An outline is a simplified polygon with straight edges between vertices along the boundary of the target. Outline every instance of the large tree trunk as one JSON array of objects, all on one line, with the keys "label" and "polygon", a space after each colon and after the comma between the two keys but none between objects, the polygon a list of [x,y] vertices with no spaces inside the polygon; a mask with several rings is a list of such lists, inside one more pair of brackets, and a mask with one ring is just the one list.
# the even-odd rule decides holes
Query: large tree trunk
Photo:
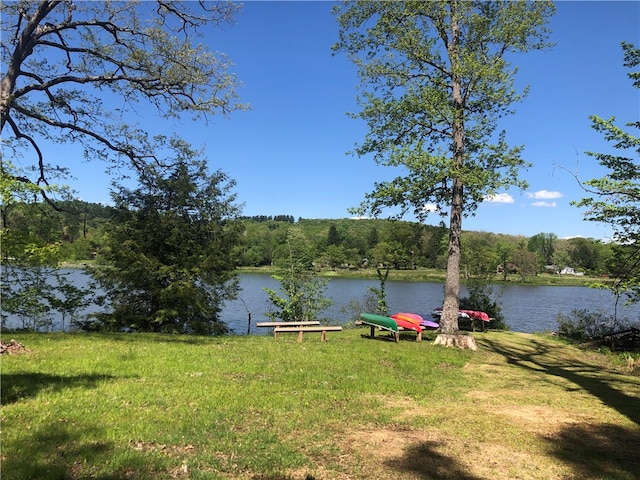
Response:
[{"label": "large tree trunk", "polygon": [[456,334],[441,334],[437,336],[434,342],[435,345],[442,345],[448,347],[456,347],[464,349],[469,349],[475,351],[478,349],[474,338],[470,335],[460,333]]},{"label": "large tree trunk", "polygon": [[[475,348],[475,342],[469,342],[467,338],[473,338],[465,335],[459,336],[458,313],[459,308],[461,241],[463,205],[463,182],[459,175],[453,179],[452,189],[447,266],[447,272],[445,286],[445,295],[441,320],[441,334],[436,339],[435,344],[454,345],[466,348]],[[457,171],[461,171],[464,164],[464,114],[465,106],[462,94],[461,78],[459,73],[460,57],[460,30],[457,20],[457,0],[452,0],[450,4],[451,14],[451,41],[448,46],[448,51],[451,67],[451,78],[452,98],[454,113],[452,133],[453,147],[453,162]]]},{"label": "large tree trunk", "polygon": [[444,334],[457,334],[459,329],[458,318],[460,285],[461,232],[462,206],[462,184],[458,179],[454,179],[453,200],[450,217],[449,238],[447,264],[447,271],[445,285],[445,294],[442,314],[441,319],[441,332]]}]

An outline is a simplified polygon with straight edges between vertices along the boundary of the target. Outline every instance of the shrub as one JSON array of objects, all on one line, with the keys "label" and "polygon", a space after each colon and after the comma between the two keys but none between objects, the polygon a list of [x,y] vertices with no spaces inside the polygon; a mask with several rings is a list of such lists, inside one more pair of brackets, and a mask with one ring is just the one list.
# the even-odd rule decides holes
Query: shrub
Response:
[{"label": "shrub", "polygon": [[568,315],[558,314],[558,335],[577,343],[591,342],[593,347],[606,347],[615,350],[637,350],[640,342],[640,322],[634,322],[626,318],[619,319],[612,315],[601,312],[582,309],[575,309]]},{"label": "shrub", "polygon": [[488,328],[504,330],[508,329],[503,316],[499,302],[494,296],[493,287],[489,284],[482,281],[475,281],[468,286],[469,296],[460,299],[460,309],[481,311],[487,313],[488,316],[494,320],[488,323]]}]

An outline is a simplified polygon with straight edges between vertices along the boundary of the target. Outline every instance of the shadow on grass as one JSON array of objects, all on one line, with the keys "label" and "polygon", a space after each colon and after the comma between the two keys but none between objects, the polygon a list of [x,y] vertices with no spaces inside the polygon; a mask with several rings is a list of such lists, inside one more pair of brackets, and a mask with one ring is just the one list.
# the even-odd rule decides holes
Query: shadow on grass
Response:
[{"label": "shadow on grass", "polygon": [[[395,342],[394,334],[388,334],[377,332],[377,334],[373,334],[373,338],[370,333],[362,333],[361,338],[365,339],[382,341],[386,341]],[[400,341],[410,341],[417,342],[417,335],[412,332],[410,333],[400,333],[398,337]],[[430,341],[430,337],[423,336],[423,341]]]},{"label": "shadow on grass", "polygon": [[[640,446],[640,430],[611,424],[573,424],[564,427],[559,433],[547,437],[550,447],[550,453],[566,464],[572,467],[577,478],[608,478],[615,480],[638,479],[637,451]],[[574,359],[569,363],[555,352],[552,344],[534,339],[520,345],[511,345],[507,347],[484,337],[480,342],[494,352],[504,356],[508,363],[534,372],[538,375],[542,372],[549,375],[562,378],[576,386],[567,390],[584,390],[637,425],[640,425],[640,399],[624,392],[620,387],[626,384],[638,385],[637,380],[613,374],[607,375],[601,366]],[[558,351],[565,346],[558,345]]]},{"label": "shadow on grass", "polygon": [[[554,376],[562,378],[576,385],[576,387],[585,391],[597,398],[603,403],[614,409],[634,423],[640,426],[640,402],[637,397],[631,396],[620,390],[619,385],[626,383],[638,384],[634,379],[625,380],[619,375],[604,376],[602,367],[596,364],[591,364],[583,361],[575,360],[570,364],[566,364],[561,360],[557,360],[558,355],[554,355],[553,346],[548,342],[532,339],[521,345],[508,348],[486,337],[478,341],[487,346],[494,352],[504,356],[508,363],[529,370],[538,374],[542,372]],[[558,344],[558,351],[565,346]]]},{"label": "shadow on grass", "polygon": [[7,405],[23,399],[31,398],[35,396],[41,391],[45,390],[54,392],[69,388],[81,387],[82,388],[94,388],[98,382],[104,381],[114,378],[108,375],[98,374],[87,375],[67,376],[54,375],[39,373],[11,373],[2,375],[2,386],[0,400],[3,405]]},{"label": "shadow on grass", "polygon": [[29,430],[8,444],[3,445],[2,466],[2,477],[13,480],[90,478],[100,480],[117,480],[135,478],[156,478],[157,472],[163,469],[156,460],[139,452],[132,451],[125,454],[120,453],[119,461],[114,462],[115,444],[105,439],[109,437],[102,428],[87,426],[82,427],[74,423],[66,423],[60,419],[50,424]]},{"label": "shadow on grass", "polygon": [[17,479],[32,479],[75,478],[74,471],[85,459],[92,463],[106,457],[110,449],[109,445],[105,443],[82,444],[78,442],[88,436],[95,436],[95,432],[90,432],[76,427],[72,429],[63,424],[56,423],[34,431],[31,430],[18,441],[13,441],[3,447],[2,475],[8,478]]},{"label": "shadow on grass", "polygon": [[575,478],[606,478],[612,480],[631,480],[640,478],[638,468],[637,457],[640,444],[640,432],[617,425],[607,424],[573,424],[565,427],[558,433],[547,438],[550,449],[550,453],[566,464],[573,467]]},{"label": "shadow on grass", "polygon": [[445,456],[437,452],[438,444],[431,442],[424,442],[415,444],[407,448],[403,453],[402,457],[397,458],[386,461],[386,465],[395,471],[411,473],[423,479],[436,480],[483,480],[471,474],[453,458]]},{"label": "shadow on grass", "polygon": [[39,478],[43,479],[56,478],[74,478],[73,467],[74,461],[80,461],[84,458],[94,460],[105,456],[109,450],[109,445],[97,443],[90,445],[78,445],[78,441],[88,434],[75,426],[72,430],[61,424],[54,424],[35,431],[31,430],[19,440],[3,446],[2,475],[14,479],[24,479]]},{"label": "shadow on grass", "polygon": [[361,338],[369,340],[380,341],[394,342],[395,344],[395,338],[391,335],[381,335],[379,334],[372,337],[371,336],[370,334],[361,334]]}]

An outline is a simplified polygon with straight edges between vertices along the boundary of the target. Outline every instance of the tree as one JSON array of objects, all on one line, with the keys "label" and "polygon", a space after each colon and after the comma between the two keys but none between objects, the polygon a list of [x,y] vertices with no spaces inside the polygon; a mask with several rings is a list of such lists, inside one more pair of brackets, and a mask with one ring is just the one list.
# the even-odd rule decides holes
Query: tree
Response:
[{"label": "tree", "polygon": [[557,239],[557,235],[550,233],[539,233],[529,238],[528,245],[529,251],[538,253],[545,264],[549,265],[553,263],[553,258],[555,251],[555,244]]},{"label": "tree", "polygon": [[412,210],[419,220],[425,219],[433,203],[442,215],[449,206],[449,234],[446,285],[441,326],[443,334],[456,334],[460,286],[460,247],[463,216],[474,213],[478,204],[487,196],[510,186],[525,187],[525,183],[518,178],[518,169],[526,164],[521,155],[522,147],[508,148],[504,132],[496,133],[498,119],[511,112],[511,104],[523,97],[514,90],[513,79],[516,71],[507,60],[507,54],[546,47],[547,30],[545,25],[555,8],[551,2],[498,2],[449,0],[437,2],[349,2],[335,8],[341,36],[333,50],[346,52],[358,68],[361,84],[360,104],[363,110],[353,116],[367,121],[369,132],[354,152],[359,155],[372,154],[377,163],[399,169],[400,173],[394,180],[376,183],[357,213],[380,215],[385,207],[395,207],[401,216]]},{"label": "tree", "polygon": [[[4,157],[0,164],[0,174],[38,187],[41,196],[51,202],[51,192],[46,187],[54,177],[69,175],[68,169],[59,167],[46,151],[47,142],[79,144],[84,148],[85,158],[107,160],[114,166],[124,161],[142,171],[147,163],[159,160],[150,146],[148,132],[129,123],[142,102],[153,105],[161,118],[176,118],[185,113],[204,118],[211,114],[227,114],[244,106],[237,102],[235,77],[228,72],[229,62],[224,55],[211,53],[203,46],[195,43],[203,28],[231,22],[240,5],[234,2],[179,2],[159,0],[153,3],[128,1],[116,2],[77,2],[57,0],[3,2],[0,7],[2,77],[0,87],[0,129],[5,147],[14,156],[23,152],[32,168],[28,172],[17,174],[7,167]],[[111,104],[115,98],[119,99],[116,109]]]},{"label": "tree", "polygon": [[509,262],[512,261],[515,248],[515,246],[505,240],[500,240],[496,246],[496,253],[502,272],[502,279],[505,283],[507,281],[509,270]]},{"label": "tree", "polygon": [[388,305],[386,299],[386,282],[390,270],[389,265],[385,267],[376,267],[376,273],[379,281],[380,287],[378,288],[372,287],[368,287],[368,290],[372,296],[373,295],[376,300],[376,309],[374,313],[385,316],[389,315],[388,309]]},{"label": "tree", "polygon": [[473,232],[469,232],[463,240],[461,249],[462,255],[461,261],[464,267],[464,277],[467,279],[475,278],[476,279],[483,279],[487,281],[496,273],[497,255],[494,248],[489,244],[489,239],[486,235]]},{"label": "tree", "polygon": [[[619,250],[625,252],[623,273],[611,288],[616,295],[626,294],[629,300],[633,302],[640,301],[640,138],[615,125],[615,117],[605,120],[596,115],[591,115],[592,129],[602,134],[607,142],[613,142],[613,146],[619,153],[618,155],[606,153],[586,152],[590,156],[596,159],[608,172],[604,177],[588,180],[582,184],[589,196],[573,204],[579,207],[588,207],[584,217],[590,221],[602,222],[611,225],[614,231],[614,241],[628,247]],[[629,43],[622,42],[624,57],[624,66],[633,70],[640,65],[640,49]],[[628,77],[632,80],[633,87],[640,88],[640,71],[636,70],[628,73]],[[635,130],[640,129],[640,120],[625,124]]]},{"label": "tree", "polygon": [[319,314],[332,304],[332,300],[323,296],[327,286],[327,280],[320,278],[316,273],[313,266],[312,246],[299,227],[290,227],[287,233],[286,244],[290,255],[279,265],[281,272],[273,276],[280,283],[281,293],[269,288],[263,288],[275,310],[267,312],[267,316],[273,320],[290,321],[301,321],[316,320]]},{"label": "tree", "polygon": [[540,256],[535,252],[533,252],[524,247],[524,245],[520,245],[520,247],[513,252],[513,258],[522,282],[526,282],[527,276],[536,276]]},{"label": "tree", "polygon": [[341,238],[334,223],[332,223],[329,228],[327,236],[327,245],[330,246],[339,246],[341,243]]},{"label": "tree", "polygon": [[334,269],[343,265],[347,263],[345,251],[344,247],[331,244],[325,249],[323,257],[324,261],[330,268]]},{"label": "tree", "polygon": [[[0,239],[2,268],[0,268],[0,297],[2,301],[1,317],[3,326],[7,315],[14,315],[21,319],[23,327],[34,331],[51,328],[53,324],[53,307],[50,300],[56,298],[56,284],[50,281],[56,274],[61,245],[52,231],[54,224],[42,209],[41,203],[33,200],[39,191],[34,185],[26,184],[10,176],[2,175],[0,179],[0,192],[2,199],[0,206]],[[9,170],[19,175],[23,172],[12,164],[11,160],[4,163]],[[43,188],[52,193],[57,188],[49,184]]]},{"label": "tree", "polygon": [[579,238],[570,238],[569,243],[572,247],[569,253],[569,257],[572,263],[571,265],[574,267],[585,269],[591,272],[596,271],[600,262],[600,245],[591,239]]},{"label": "tree", "polygon": [[93,274],[105,291],[113,312],[102,318],[103,327],[111,330],[208,334],[226,333],[227,327],[219,317],[223,301],[235,298],[237,290],[236,267],[242,228],[237,220],[239,208],[231,191],[235,184],[222,172],[208,173],[205,161],[183,141],[174,139],[169,142],[167,155],[172,155],[167,168],[150,165],[140,174],[139,187],[133,190],[121,187],[112,195],[116,209],[105,247],[98,253],[109,262],[109,267],[94,269]]}]

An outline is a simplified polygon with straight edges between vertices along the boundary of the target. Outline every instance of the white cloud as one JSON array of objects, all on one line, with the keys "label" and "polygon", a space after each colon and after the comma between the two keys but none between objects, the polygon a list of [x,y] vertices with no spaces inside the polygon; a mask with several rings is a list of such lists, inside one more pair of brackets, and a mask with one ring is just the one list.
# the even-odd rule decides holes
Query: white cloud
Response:
[{"label": "white cloud", "polygon": [[422,210],[426,212],[431,213],[439,212],[440,210],[437,204],[427,203],[423,205]]},{"label": "white cloud", "polygon": [[514,199],[510,194],[506,193],[498,193],[500,194],[496,194],[485,197],[484,201],[492,203],[510,204],[514,204]]},{"label": "white cloud", "polygon": [[526,192],[526,197],[541,200],[545,200],[561,198],[563,196],[560,192],[554,191],[540,190],[536,192]]},{"label": "white cloud", "polygon": [[538,201],[536,202],[532,202],[531,206],[536,207],[540,207],[553,208],[557,207],[556,202],[548,202],[542,201]]}]

